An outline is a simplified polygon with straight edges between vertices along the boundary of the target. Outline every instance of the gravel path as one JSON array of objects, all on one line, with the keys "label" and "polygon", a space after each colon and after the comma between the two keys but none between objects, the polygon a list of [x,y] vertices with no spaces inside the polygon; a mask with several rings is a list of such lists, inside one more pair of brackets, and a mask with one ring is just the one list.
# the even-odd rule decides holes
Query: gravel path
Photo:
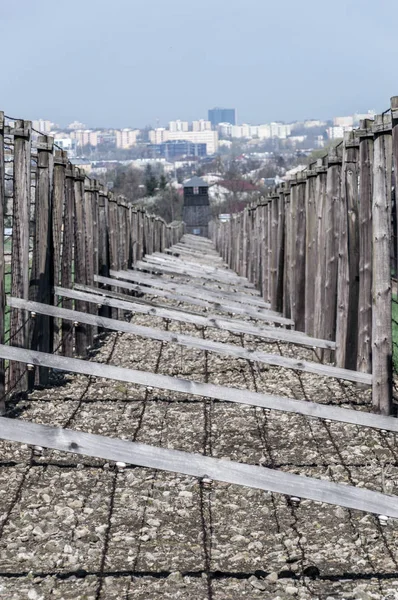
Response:
[{"label": "gravel path", "polygon": [[[216,482],[207,487],[195,478],[131,466],[121,471],[102,460],[44,449],[40,455],[22,444],[0,442],[0,599],[143,600],[155,598],[193,600],[287,599],[398,599],[398,523],[391,519],[383,527],[376,516],[304,499],[296,506],[288,497]],[[111,381],[57,373],[58,386],[32,392],[29,397],[9,404],[9,414],[33,422],[49,424],[257,465],[263,465],[283,471],[398,494],[398,449],[396,436],[359,427],[207,399]],[[362,386],[182,347],[128,335],[110,333],[100,345],[91,360],[244,389],[255,390],[370,411],[370,391]],[[256,338],[135,314],[132,322],[313,361],[313,351],[288,344],[270,344]],[[208,314],[199,307],[147,295],[159,304]],[[175,275],[174,281],[187,281],[186,277]]]}]

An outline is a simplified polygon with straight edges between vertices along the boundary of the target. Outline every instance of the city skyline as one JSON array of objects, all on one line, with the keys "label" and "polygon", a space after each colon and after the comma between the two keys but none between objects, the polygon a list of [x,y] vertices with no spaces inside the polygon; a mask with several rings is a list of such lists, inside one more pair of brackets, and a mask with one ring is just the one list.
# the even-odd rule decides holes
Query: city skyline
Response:
[{"label": "city skyline", "polygon": [[[188,120],[207,117],[207,110],[214,106],[234,106],[241,123],[286,122],[366,111],[370,108],[385,111],[385,98],[395,93],[393,76],[397,55],[394,20],[385,17],[396,7],[392,0],[382,0],[376,12],[370,0],[336,0],[331,10],[312,0],[300,4],[292,0],[268,1],[248,0],[243,6],[234,0],[204,1],[196,8],[183,0],[171,0],[167,3],[149,0],[145,4],[129,0],[115,0],[111,7],[103,0],[71,1],[67,9],[52,0],[21,0],[16,5],[10,4],[5,7],[1,25],[1,38],[7,57],[3,64],[3,77],[8,83],[2,91],[2,108],[9,114],[34,118],[45,117],[64,125],[77,117],[90,127],[144,127],[178,118]],[[19,33],[19,44],[13,43],[16,26]],[[364,43],[363,31],[371,31],[368,41]]]}]

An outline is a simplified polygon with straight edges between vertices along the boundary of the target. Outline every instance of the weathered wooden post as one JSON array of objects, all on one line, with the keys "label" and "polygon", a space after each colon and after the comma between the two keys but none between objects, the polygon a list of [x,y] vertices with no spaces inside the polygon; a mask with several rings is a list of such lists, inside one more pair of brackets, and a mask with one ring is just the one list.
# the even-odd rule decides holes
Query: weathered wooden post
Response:
[{"label": "weathered wooden post", "polygon": [[284,304],[284,273],[285,259],[284,255],[285,249],[285,218],[284,195],[283,187],[279,186],[276,191],[278,195],[278,223],[277,246],[277,277],[276,306],[275,310],[282,313]]},{"label": "weathered wooden post", "polygon": [[273,191],[270,196],[270,214],[272,237],[272,249],[270,269],[270,301],[272,310],[277,311],[278,299],[277,297],[278,293],[278,243],[279,232],[278,211],[279,195]]},{"label": "weathered wooden post", "polygon": [[325,157],[318,160],[315,167],[316,174],[315,195],[315,205],[317,218],[316,225],[316,244],[315,281],[314,304],[314,333],[315,337],[323,338],[324,334],[324,298],[325,290],[326,268],[325,259],[326,251],[325,228],[326,192],[327,158]]},{"label": "weathered wooden post", "polygon": [[296,276],[295,278],[297,256],[296,252],[297,232],[296,225],[297,221],[296,217],[297,201],[297,179],[295,175],[290,181],[290,199],[289,210],[287,214],[288,237],[289,251],[288,249],[289,262],[287,266],[289,275],[289,290],[290,318],[296,322],[296,288],[295,290],[296,282]]},{"label": "weathered wooden post", "polygon": [[372,240],[373,253],[372,270],[373,274],[372,309],[372,371],[373,377],[372,396],[374,409],[386,415],[391,414],[392,410],[392,328],[391,305],[391,271],[390,262],[391,240],[391,190],[392,144],[391,119],[390,115],[376,115],[373,128],[374,136],[373,191],[372,213],[373,231]]},{"label": "weathered wooden post", "polygon": [[398,96],[393,96],[390,101],[392,122],[392,156],[394,175],[395,206],[395,218],[396,222],[395,225],[396,229],[395,234],[396,237],[394,251],[396,261],[395,268],[395,275],[398,282],[398,212],[397,208],[398,204]]},{"label": "weathered wooden post", "polygon": [[315,292],[315,280],[317,260],[317,226],[316,197],[316,189],[317,173],[315,169],[317,163],[312,163],[306,171],[307,179],[305,205],[306,203],[306,250],[305,273],[305,333],[312,336],[314,335]]},{"label": "weathered wooden post", "polygon": [[[74,236],[75,192],[75,169],[69,162],[66,164],[65,179],[65,207],[63,221],[63,234],[62,253],[61,276],[61,286],[68,289],[72,288],[73,276],[73,258]],[[62,351],[65,356],[72,357],[73,353],[74,337],[70,322],[66,321],[62,321]],[[66,298],[62,298],[62,304],[63,308],[72,309],[73,305],[72,299]],[[54,185],[58,189],[62,183],[56,176],[54,180]],[[57,168],[58,157],[55,160]],[[62,189],[56,193],[62,194]],[[60,160],[66,157],[62,156]]]},{"label": "weathered wooden post", "polygon": [[[84,187],[85,175],[83,171],[75,167],[73,168],[74,186],[74,199],[75,203],[74,208],[75,217],[74,246],[74,282],[81,284],[87,285],[86,252],[85,217],[84,204]],[[77,355],[82,357],[87,355],[88,339],[87,325],[78,323],[75,329],[76,339],[75,346]],[[77,311],[87,312],[87,302],[75,301],[75,306]]]},{"label": "weathered wooden post", "polygon": [[[54,152],[54,158],[52,194],[52,198],[51,202],[52,208],[52,286],[58,286],[61,282],[62,255],[63,239],[63,222],[65,203],[65,189],[66,185],[65,180],[66,175],[67,153],[57,148]],[[60,333],[60,319],[53,318],[53,346],[54,350],[59,348],[61,338]],[[54,304],[57,304],[57,297],[54,297]]]},{"label": "weathered wooden post", "polygon": [[[110,264],[109,257],[109,219],[108,212],[109,208],[108,203],[108,190],[101,185],[99,186],[98,201],[98,274],[103,277],[109,277]],[[111,317],[111,309],[106,306],[101,306],[99,313],[102,316],[107,317]],[[99,284],[100,288],[108,289],[109,286],[105,286],[104,284]]]},{"label": "weathered wooden post", "polygon": [[[12,251],[11,264],[11,295],[28,300],[29,290],[29,216],[31,187],[31,122],[22,120],[15,120],[15,128],[11,131],[14,135],[13,212]],[[10,309],[10,345],[28,348],[28,322],[26,310]],[[26,391],[28,386],[26,365],[10,361],[9,382],[9,388],[16,392]]]},{"label": "weathered wooden post", "polygon": [[337,303],[336,341],[336,361],[338,366],[355,370],[357,361],[358,323],[359,266],[358,202],[358,169],[359,141],[354,132],[346,132],[345,137],[343,151],[341,198],[340,211],[339,250],[338,284]]},{"label": "weathered wooden post", "polygon": [[[53,242],[52,219],[52,205],[54,158],[53,153],[54,139],[46,135],[38,137],[37,150],[36,190],[35,199],[35,230],[29,296],[31,300],[46,304],[53,304]],[[31,349],[43,352],[50,353],[53,347],[53,325],[50,316],[37,314],[31,323]],[[44,385],[48,384],[49,368],[39,367],[37,378],[29,377],[31,387],[35,382]]]},{"label": "weathered wooden post", "polygon": [[284,253],[284,266],[283,271],[284,275],[283,292],[283,313],[285,317],[290,318],[291,316],[290,278],[291,274],[291,229],[290,206],[290,182],[285,182],[282,186],[284,200],[283,204],[284,208],[285,218]]},{"label": "weathered wooden post", "polygon": [[[326,340],[335,340],[336,332],[337,285],[338,267],[338,240],[339,220],[340,198],[340,185],[342,158],[338,148],[332,148],[329,153],[327,161],[326,194],[325,229],[325,265],[326,269],[325,280],[324,313],[324,326],[323,335]],[[323,355],[325,360],[331,360],[330,352],[324,351]]]},{"label": "weathered wooden post", "polygon": [[[4,144],[4,112],[0,111],[0,232],[4,232],[4,218],[5,196],[5,167]],[[5,320],[5,269],[4,246],[4,235],[0,235],[0,344],[4,344]],[[5,369],[4,360],[0,359],[0,415],[5,414]]]},{"label": "weathered wooden post", "polygon": [[295,324],[295,328],[300,331],[305,331],[305,272],[306,242],[306,213],[305,209],[306,181],[306,176],[303,172],[296,175],[296,197],[295,218],[295,243],[294,247],[295,261],[295,269],[293,275],[295,280],[294,287],[294,296],[293,300],[294,304]]},{"label": "weathered wooden post", "polygon": [[373,184],[373,158],[374,154],[372,125],[373,121],[365,120],[360,122],[360,129],[355,132],[359,138],[359,165],[360,187],[359,210],[359,300],[358,323],[358,343],[357,370],[366,373],[372,373],[372,206]]}]

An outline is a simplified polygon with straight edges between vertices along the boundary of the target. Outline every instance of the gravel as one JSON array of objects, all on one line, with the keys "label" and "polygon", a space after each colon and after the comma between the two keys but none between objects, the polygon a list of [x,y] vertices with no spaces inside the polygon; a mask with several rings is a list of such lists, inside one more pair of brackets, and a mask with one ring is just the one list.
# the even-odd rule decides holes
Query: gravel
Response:
[{"label": "gravel", "polygon": [[[304,499],[297,506],[284,496],[217,482],[204,486],[195,478],[127,465],[122,471],[103,460],[49,450],[34,456],[29,446],[0,441],[0,598],[8,600],[87,599],[144,599],[161,598],[231,600],[263,598],[284,599],[398,600],[398,523],[391,519],[383,527],[376,516]],[[58,386],[33,391],[28,397],[10,405],[10,412],[25,420],[64,427],[278,469],[287,472],[398,494],[397,436],[365,428],[191,396],[78,375],[58,375]],[[94,354],[91,360],[238,388],[256,390],[370,411],[370,391],[363,386],[190,349],[128,335],[110,333]],[[132,322],[295,357],[314,360],[313,351],[288,344],[270,344],[249,336],[238,336],[214,329],[205,329],[137,314]],[[155,302],[208,314],[199,308],[159,298]]]}]

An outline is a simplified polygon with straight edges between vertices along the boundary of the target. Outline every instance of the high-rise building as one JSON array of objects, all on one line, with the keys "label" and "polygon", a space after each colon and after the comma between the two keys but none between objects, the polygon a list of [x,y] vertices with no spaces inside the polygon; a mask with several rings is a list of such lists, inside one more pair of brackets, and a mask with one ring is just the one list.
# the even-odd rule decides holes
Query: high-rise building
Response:
[{"label": "high-rise building", "polygon": [[232,125],[236,125],[236,113],[235,109],[231,108],[223,108],[217,107],[208,110],[208,119],[211,123],[214,128],[220,123],[229,123]]},{"label": "high-rise building", "polygon": [[136,130],[126,128],[121,130],[116,130],[115,134],[116,134],[116,148],[128,149],[135,145],[136,145],[138,136],[140,131],[136,129]]},{"label": "high-rise building", "polygon": [[175,120],[177,121],[170,121],[169,124],[169,131],[172,132],[180,132],[178,131],[187,132],[189,129],[189,125],[187,121]]},{"label": "high-rise building", "polygon": [[193,121],[192,124],[192,131],[202,131],[211,130],[212,126],[211,122],[201,119],[202,120]]},{"label": "high-rise building", "polygon": [[32,120],[32,126],[35,130],[40,132],[44,134],[48,134],[54,127],[54,123],[48,120],[40,119],[36,120]]}]

